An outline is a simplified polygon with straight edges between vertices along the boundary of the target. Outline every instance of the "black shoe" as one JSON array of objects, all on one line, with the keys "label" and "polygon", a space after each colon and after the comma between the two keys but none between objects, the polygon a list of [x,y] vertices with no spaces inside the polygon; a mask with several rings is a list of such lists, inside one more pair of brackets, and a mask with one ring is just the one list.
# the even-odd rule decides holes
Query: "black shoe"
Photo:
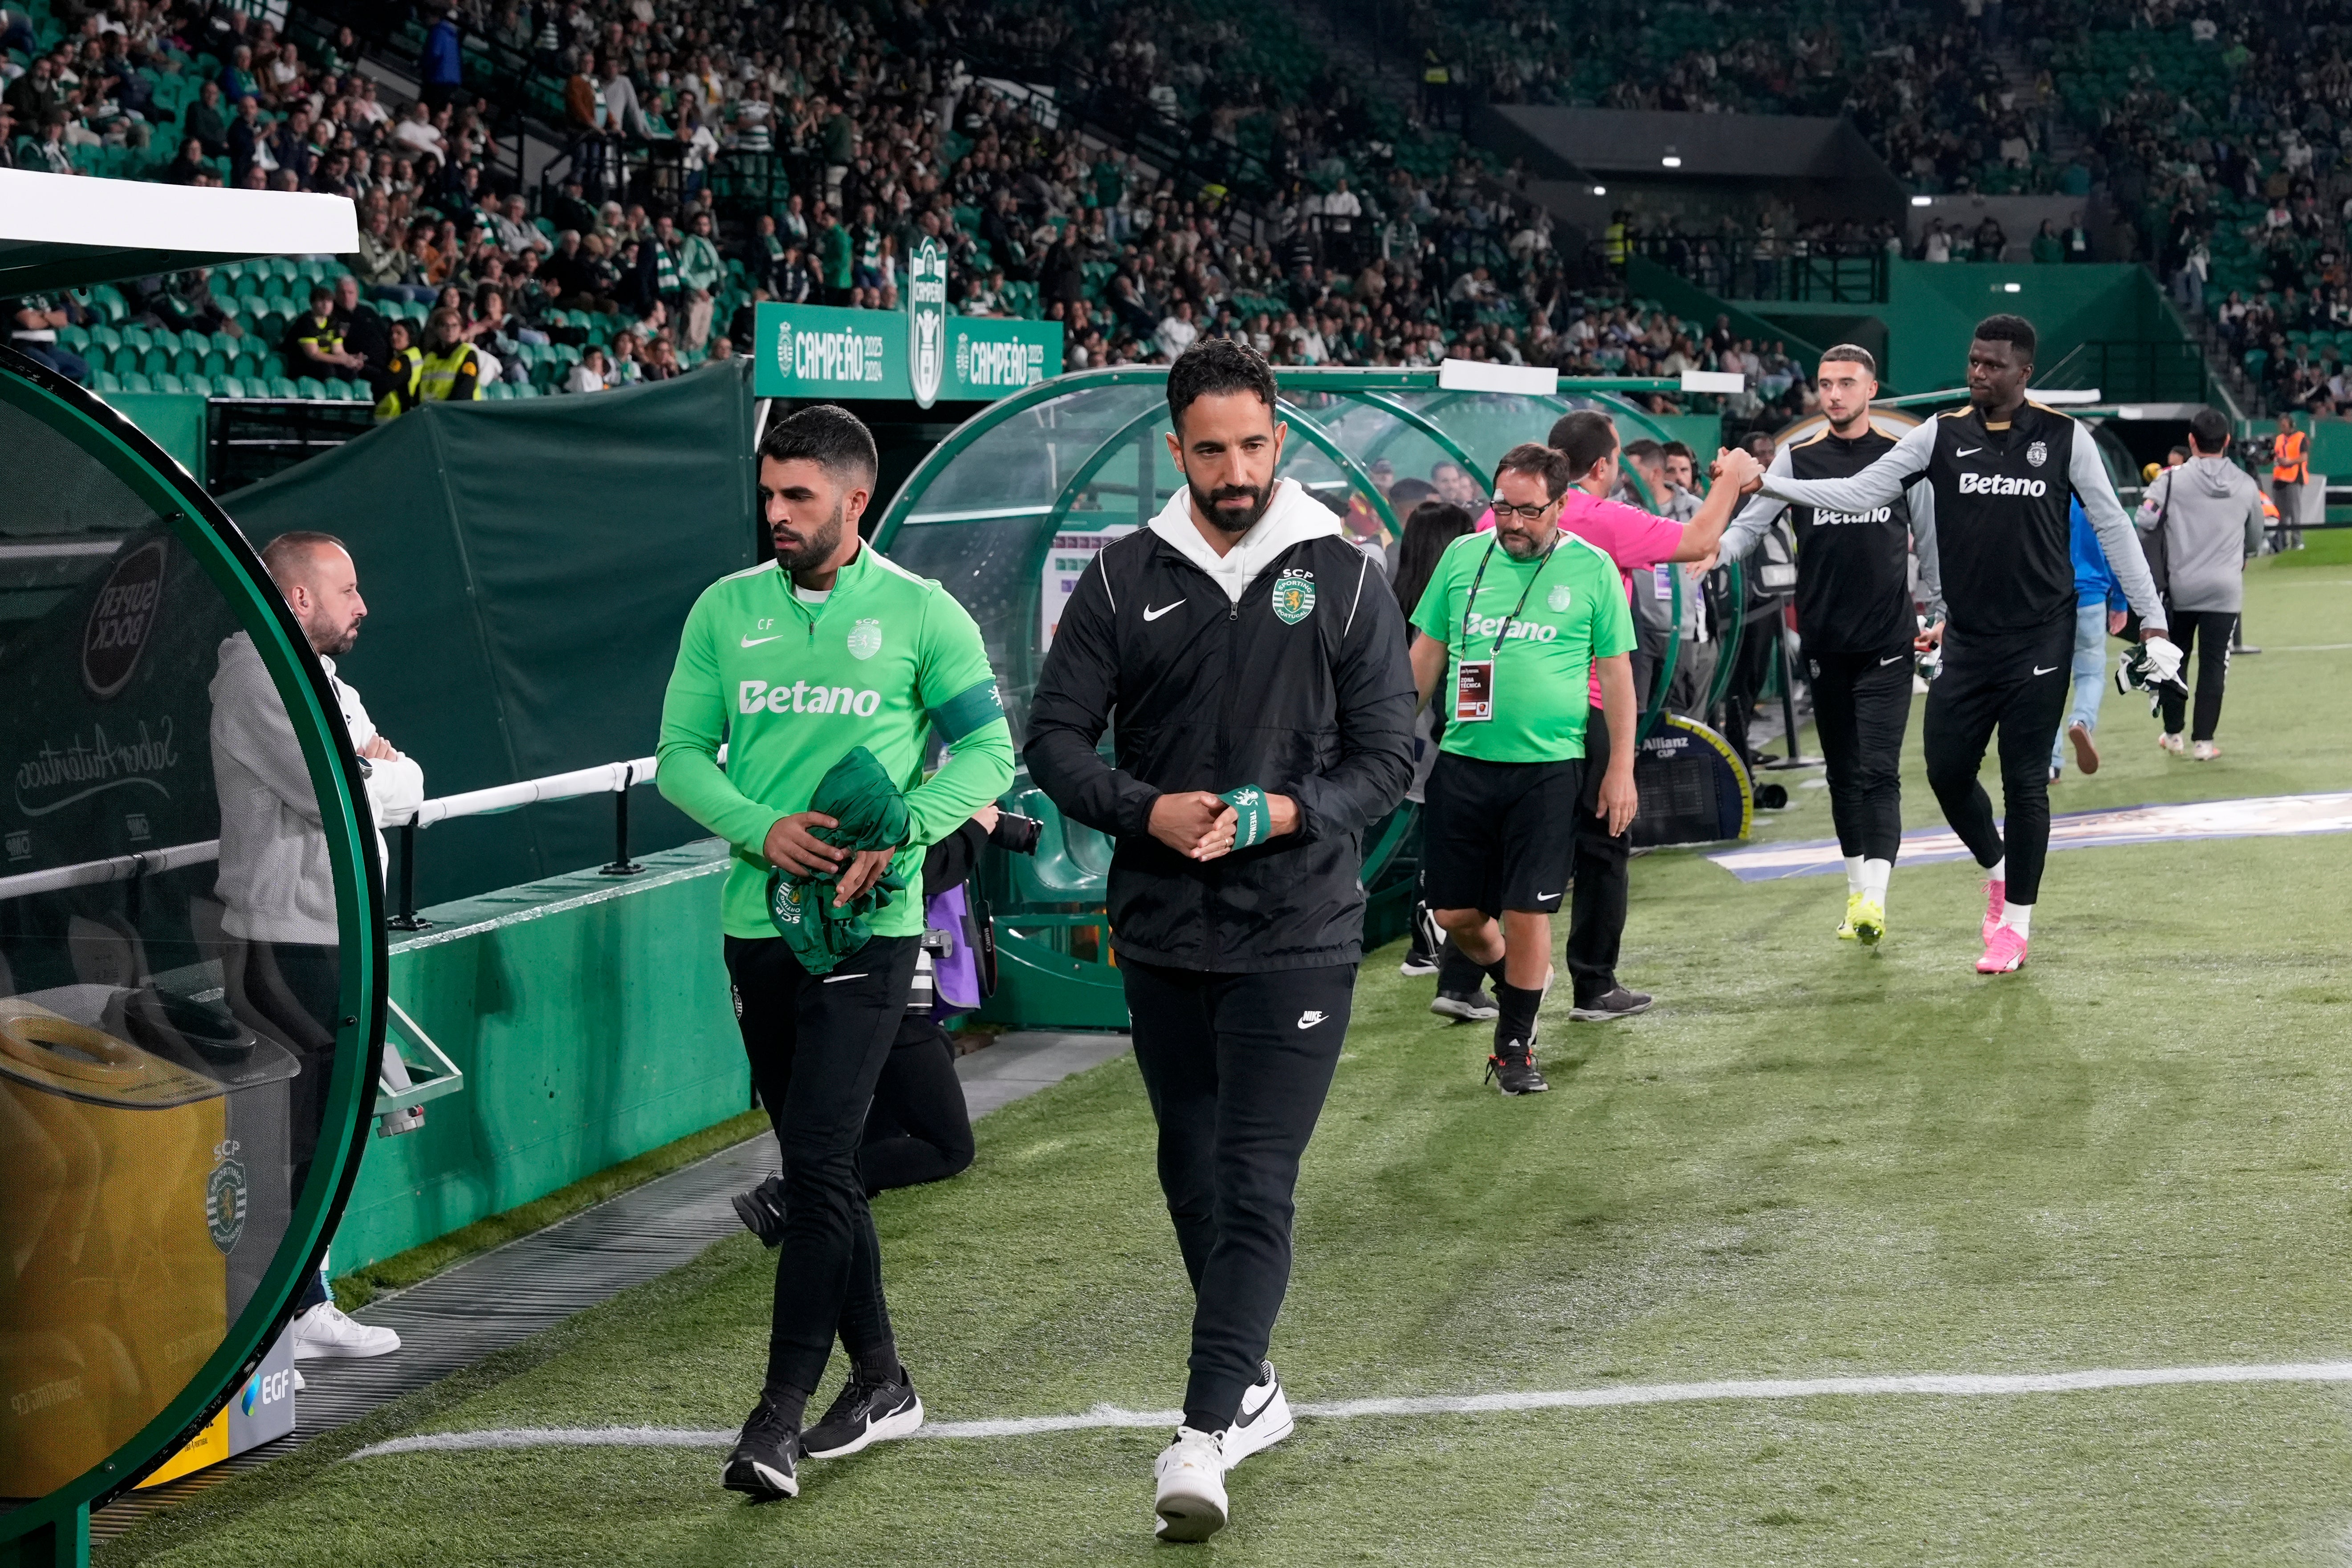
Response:
[{"label": "black shoe", "polygon": [[853,1454],[877,1442],[910,1436],[923,1424],[924,1409],[902,1365],[894,1377],[875,1382],[854,1372],[821,1420],[808,1430],[801,1443],[808,1457],[828,1459]]},{"label": "black shoe", "polygon": [[728,1460],[722,1484],[729,1490],[745,1493],[761,1501],[798,1496],[797,1461],[801,1452],[801,1434],[796,1425],[783,1418],[776,1405],[763,1393]]},{"label": "black shoe", "polygon": [[742,1223],[768,1248],[772,1249],[780,1245],[784,1230],[783,1177],[780,1175],[771,1176],[750,1191],[735,1195],[730,1200]]},{"label": "black shoe", "polygon": [[1630,1016],[1646,1010],[1654,1001],[1652,995],[1631,990],[1620,985],[1607,993],[1590,1001],[1577,1004],[1569,1015],[1574,1021],[1603,1021]]},{"label": "black shoe", "polygon": [[1486,1082],[1494,1082],[1503,1095],[1513,1096],[1548,1092],[1549,1084],[1536,1067],[1532,1050],[1522,1048],[1489,1057]]},{"label": "black shoe", "polygon": [[1407,977],[1420,977],[1438,973],[1440,968],[1438,954],[1444,936],[1424,905],[1416,903],[1411,921],[1411,939],[1407,954],[1400,966],[1400,974]]},{"label": "black shoe", "polygon": [[1491,1020],[1499,1015],[1499,1008],[1482,989],[1465,992],[1440,989],[1430,1004],[1431,1013],[1459,1021],[1479,1021]]}]

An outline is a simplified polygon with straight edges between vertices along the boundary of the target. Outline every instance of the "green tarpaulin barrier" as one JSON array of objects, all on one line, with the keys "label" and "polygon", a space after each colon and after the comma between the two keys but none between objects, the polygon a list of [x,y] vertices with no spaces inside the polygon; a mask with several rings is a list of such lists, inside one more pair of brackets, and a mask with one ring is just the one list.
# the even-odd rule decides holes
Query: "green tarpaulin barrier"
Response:
[{"label": "green tarpaulin barrier", "polygon": [[[663,383],[592,395],[427,406],[226,500],[256,547],[292,528],[323,529],[348,541],[370,613],[353,653],[338,662],[388,740],[423,764],[428,795],[446,795],[653,753],[664,689],[687,611],[709,582],[755,560],[754,405],[746,363],[739,359]],[[418,903],[445,902],[604,862],[613,854],[613,802],[599,796],[439,823],[419,833]],[[646,786],[631,792],[632,847],[653,851],[706,835]]]}]

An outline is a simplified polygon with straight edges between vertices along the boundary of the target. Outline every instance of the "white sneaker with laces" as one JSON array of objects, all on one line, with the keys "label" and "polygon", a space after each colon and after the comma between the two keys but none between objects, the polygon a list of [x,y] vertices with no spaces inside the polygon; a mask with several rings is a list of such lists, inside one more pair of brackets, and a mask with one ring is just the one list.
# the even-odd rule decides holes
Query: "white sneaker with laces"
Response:
[{"label": "white sneaker with laces", "polygon": [[345,1314],[330,1301],[300,1313],[292,1322],[295,1359],[299,1360],[328,1358],[368,1358],[397,1352],[402,1343],[395,1330],[362,1323]]},{"label": "white sneaker with laces", "polygon": [[1289,1437],[1295,1429],[1295,1422],[1279,1378],[1269,1360],[1261,1363],[1261,1380],[1246,1391],[1234,1420],[1223,1436],[1223,1454],[1226,1469],[1231,1469],[1245,1458]]},{"label": "white sneaker with laces", "polygon": [[2192,759],[2199,762],[2216,760],[2221,755],[2221,749],[2212,740],[2200,740],[2193,743],[2191,753]]},{"label": "white sneaker with laces", "polygon": [[1157,1487],[1154,1509],[1158,1520],[1155,1533],[1161,1540],[1178,1542],[1204,1542],[1228,1521],[1228,1506],[1223,1477],[1226,1467],[1222,1434],[1202,1432],[1180,1425],[1171,1444],[1155,1460]]},{"label": "white sneaker with laces", "polygon": [[2168,732],[2159,735],[2156,743],[2160,749],[2174,755],[2184,755],[2187,749],[2184,738],[2177,733]]}]

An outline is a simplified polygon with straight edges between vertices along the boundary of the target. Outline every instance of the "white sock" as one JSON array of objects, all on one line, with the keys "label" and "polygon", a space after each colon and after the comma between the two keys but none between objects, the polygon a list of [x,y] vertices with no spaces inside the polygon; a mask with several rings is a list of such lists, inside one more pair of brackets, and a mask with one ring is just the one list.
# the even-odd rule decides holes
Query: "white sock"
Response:
[{"label": "white sock", "polygon": [[1849,895],[1864,891],[1866,884],[1864,869],[1865,862],[1864,857],[1857,855],[1843,856]]},{"label": "white sock", "polygon": [[2000,924],[2015,932],[2021,938],[2028,936],[2033,904],[2004,901]]},{"label": "white sock", "polygon": [[2006,883],[2006,863],[2005,856],[1996,862],[1987,873],[1990,881]]},{"label": "white sock", "polygon": [[1892,869],[1892,861],[1872,858],[1862,862],[1862,890],[1866,896],[1882,904],[1885,902]]}]

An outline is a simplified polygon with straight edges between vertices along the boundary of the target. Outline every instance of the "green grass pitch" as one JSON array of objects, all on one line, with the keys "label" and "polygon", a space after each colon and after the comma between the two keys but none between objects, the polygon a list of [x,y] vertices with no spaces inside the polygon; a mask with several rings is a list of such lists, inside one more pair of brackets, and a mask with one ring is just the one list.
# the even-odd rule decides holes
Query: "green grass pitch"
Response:
[{"label": "green grass pitch", "polygon": [[[1874,954],[1832,940],[1843,884],[1818,877],[1743,886],[1692,852],[1640,861],[1624,973],[1662,998],[1653,1014],[1610,1027],[1546,1022],[1549,1095],[1507,1103],[1478,1083],[1486,1031],[1438,1024],[1389,949],[1367,964],[1348,1051],[1300,1184],[1297,1275],[1273,1351],[1297,1399],[1529,1390],[1721,1378],[2186,1365],[2352,1359],[2351,836],[2063,852],[2053,857],[2023,974],[1976,977],[1977,873],[1965,864],[1897,868],[1888,941]],[[805,1471],[801,1500],[756,1508],[718,1490],[716,1451],[612,1449],[405,1455],[344,1463],[352,1448],[407,1432],[535,1426],[734,1427],[757,1390],[772,1260],[738,1237],[679,1271],[139,1529],[100,1552],[104,1564],[1070,1564],[1116,1562],[1601,1563],[2280,1563],[2342,1561],[2352,1529],[2352,1388],[2306,1383],[2006,1396],[1853,1396],[1514,1414],[1313,1421],[1233,1477],[1234,1526],[1205,1548],[1157,1547],[1150,1539],[1149,1464],[1164,1437],[1138,1429],[899,1444]],[[967,1177],[877,1201],[902,1350],[936,1418],[1173,1406],[1181,1388],[1189,1297],[1150,1168],[1151,1124],[1132,1064],[1122,1060],[990,1117]],[[2307,556],[2253,569],[2250,628],[2269,653],[2237,663],[2217,765],[2159,757],[2141,701],[2107,696],[2105,770],[2059,786],[2056,810],[2352,788],[2352,570],[2341,535]],[[1761,835],[1828,837],[1825,795],[1803,789]],[[1906,811],[1913,826],[1938,820],[1917,770],[1915,718]]]}]

